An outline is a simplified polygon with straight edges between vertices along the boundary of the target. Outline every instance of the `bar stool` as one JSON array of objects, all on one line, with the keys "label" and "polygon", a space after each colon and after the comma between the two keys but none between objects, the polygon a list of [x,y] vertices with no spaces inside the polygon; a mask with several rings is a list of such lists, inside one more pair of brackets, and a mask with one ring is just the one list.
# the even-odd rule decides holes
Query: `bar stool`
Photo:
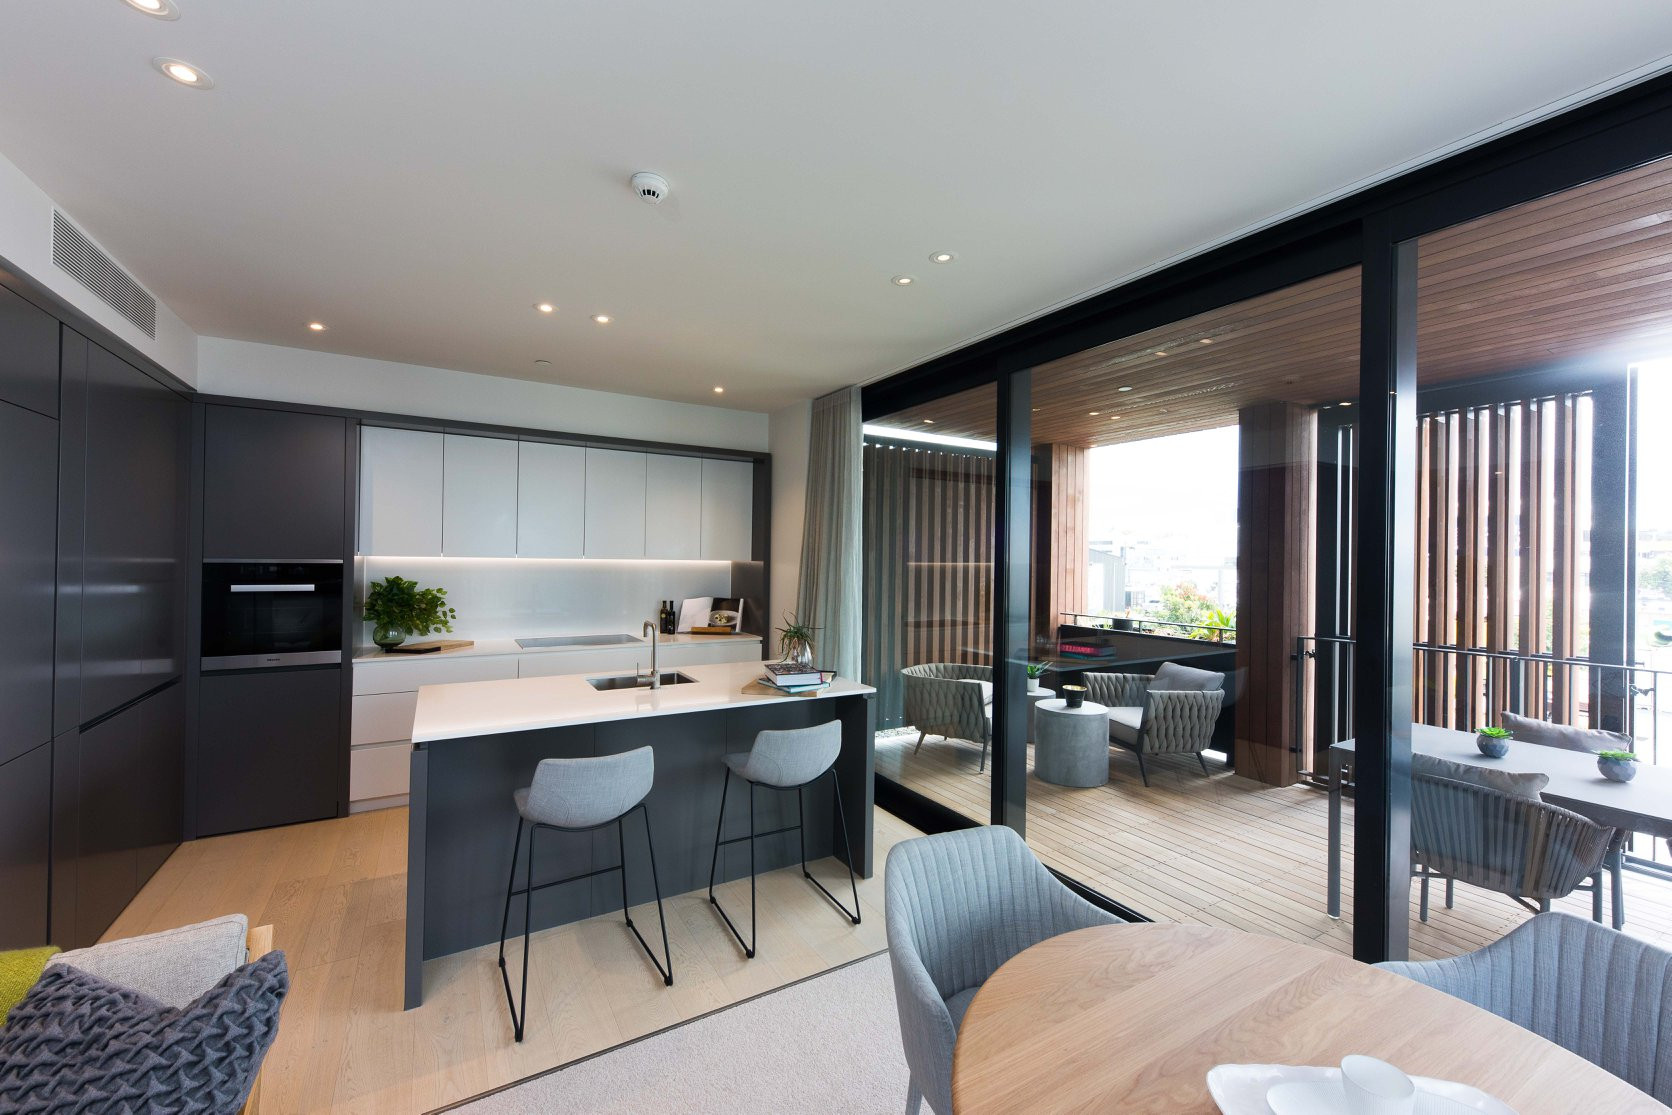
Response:
[{"label": "bar stool", "polygon": [[[841,747],[841,721],[833,721],[807,728],[760,731],[749,752],[724,756],[726,768],[707,897],[750,959],[756,955],[756,883],[755,840],[796,830],[800,842],[802,874],[856,925],[861,923],[857,890],[839,784],[833,768]],[[855,907],[850,911],[808,870],[802,822],[804,818],[803,790],[827,773],[831,774],[836,814],[839,821]],[[746,840],[750,843],[750,939],[746,942],[714,895],[714,887],[720,848]],[[796,790],[798,810],[797,824],[759,833],[755,829],[755,789]],[[721,840],[729,781],[734,774],[750,786],[750,835]]]},{"label": "bar stool", "polygon": [[[515,791],[513,797],[519,815],[497,958],[518,1043],[523,1040],[526,1006],[531,905],[533,892],[615,871],[621,871],[623,910],[627,924],[668,987],[672,985],[671,961],[647,809],[643,802],[654,784],[654,751],[649,745],[624,753],[600,757],[544,759],[538,763],[531,786]],[[535,835],[541,829],[573,833],[590,831],[613,824],[617,827],[620,864],[535,885],[532,881]],[[623,819],[635,809],[643,815],[653,886],[661,926],[666,967],[656,957],[631,918],[628,905]],[[525,901],[520,1009],[511,988],[505,957],[505,947],[512,897],[523,894]],[[517,860],[525,824],[529,827],[524,888],[515,888]]]}]

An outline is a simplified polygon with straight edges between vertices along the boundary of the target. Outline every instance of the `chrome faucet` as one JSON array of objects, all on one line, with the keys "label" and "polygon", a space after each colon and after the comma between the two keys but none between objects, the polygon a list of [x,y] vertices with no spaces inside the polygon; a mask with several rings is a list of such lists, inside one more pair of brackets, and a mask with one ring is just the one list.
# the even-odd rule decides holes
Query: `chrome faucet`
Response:
[{"label": "chrome faucet", "polygon": [[658,658],[658,634],[659,628],[656,620],[646,620],[643,626],[642,633],[649,636],[650,640],[652,658],[649,682],[649,688],[653,690],[659,690],[661,686]]}]

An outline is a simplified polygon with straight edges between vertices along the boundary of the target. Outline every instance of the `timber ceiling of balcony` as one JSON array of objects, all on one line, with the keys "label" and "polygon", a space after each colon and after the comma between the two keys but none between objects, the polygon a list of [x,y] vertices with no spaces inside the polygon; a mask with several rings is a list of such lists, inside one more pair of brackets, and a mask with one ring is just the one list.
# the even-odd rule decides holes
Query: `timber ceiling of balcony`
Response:
[{"label": "timber ceiling of balcony", "polygon": [[[1424,237],[1419,254],[1419,369],[1424,383],[1465,379],[1587,359],[1606,365],[1672,354],[1672,161],[1667,160]],[[1232,425],[1241,406],[1277,399],[1316,405],[1352,399],[1357,393],[1359,273],[1356,267],[1042,365],[1034,376],[1033,441],[1097,446]],[[993,390],[987,387],[881,419],[880,424],[988,440],[995,438]]]}]

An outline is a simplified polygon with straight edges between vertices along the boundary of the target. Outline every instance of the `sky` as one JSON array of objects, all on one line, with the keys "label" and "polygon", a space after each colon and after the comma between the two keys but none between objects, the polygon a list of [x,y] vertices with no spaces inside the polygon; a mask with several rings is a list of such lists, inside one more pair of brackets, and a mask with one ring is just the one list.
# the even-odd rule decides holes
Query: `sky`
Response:
[{"label": "sky", "polygon": [[1091,541],[1114,540],[1117,545],[1171,537],[1176,548],[1207,564],[1234,558],[1236,550],[1238,449],[1238,428],[1230,426],[1219,429],[1098,448],[1089,451],[1090,487],[1089,529]]}]

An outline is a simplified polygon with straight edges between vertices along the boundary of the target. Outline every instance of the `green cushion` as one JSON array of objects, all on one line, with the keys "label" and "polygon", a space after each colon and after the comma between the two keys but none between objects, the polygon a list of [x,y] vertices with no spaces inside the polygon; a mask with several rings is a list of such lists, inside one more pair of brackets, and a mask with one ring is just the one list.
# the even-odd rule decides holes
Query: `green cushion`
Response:
[{"label": "green cushion", "polygon": [[21,1001],[39,979],[50,957],[60,951],[55,945],[38,948],[0,952],[0,1025],[4,1025],[12,1007]]}]

